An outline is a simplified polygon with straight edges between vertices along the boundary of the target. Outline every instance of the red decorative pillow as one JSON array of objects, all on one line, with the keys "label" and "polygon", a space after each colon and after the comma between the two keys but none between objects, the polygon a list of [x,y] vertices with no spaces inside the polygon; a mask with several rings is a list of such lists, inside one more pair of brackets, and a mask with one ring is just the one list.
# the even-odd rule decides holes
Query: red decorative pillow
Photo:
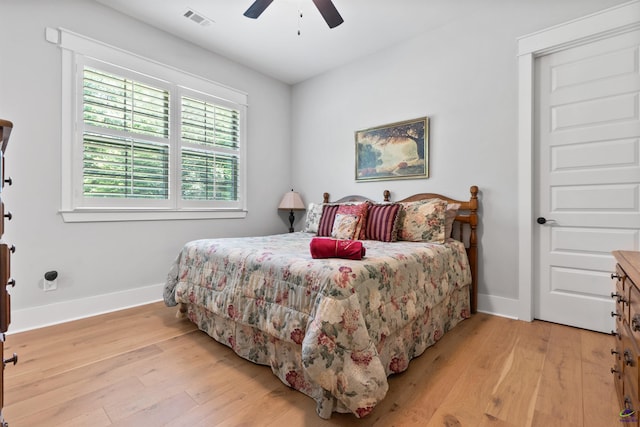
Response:
[{"label": "red decorative pillow", "polygon": [[342,214],[355,215],[359,217],[358,223],[354,235],[354,239],[364,240],[366,235],[366,227],[369,203],[365,203],[353,204],[348,204],[340,205],[338,209],[337,214]]},{"label": "red decorative pillow", "polygon": [[325,204],[323,208],[319,223],[318,228],[317,236],[331,237],[331,234],[335,217],[339,207],[339,205],[335,205]]},{"label": "red decorative pillow", "polygon": [[367,239],[388,242],[392,242],[397,240],[398,228],[399,223],[398,219],[401,206],[398,204],[372,204],[368,210],[368,217],[366,229],[366,233]]}]

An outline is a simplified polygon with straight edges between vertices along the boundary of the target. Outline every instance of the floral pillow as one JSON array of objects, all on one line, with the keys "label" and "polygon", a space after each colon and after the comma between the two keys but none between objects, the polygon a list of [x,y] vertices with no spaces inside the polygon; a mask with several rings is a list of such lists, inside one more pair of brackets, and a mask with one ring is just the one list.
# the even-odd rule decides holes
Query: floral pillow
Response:
[{"label": "floral pillow", "polygon": [[366,233],[366,228],[369,205],[369,203],[365,203],[351,204],[344,204],[340,205],[337,211],[337,214],[349,214],[358,216],[358,222],[355,233],[354,238],[357,239],[364,240]]},{"label": "floral pillow", "polygon": [[447,202],[440,199],[430,199],[425,201],[409,202],[402,203],[403,209],[399,234],[399,240],[412,241],[419,241],[439,243],[444,243],[445,239],[445,213],[447,206]]},{"label": "floral pillow", "polygon": [[358,215],[336,213],[331,234],[331,238],[332,237],[339,239],[344,239],[353,240],[357,230],[360,219]]},{"label": "floral pillow", "polygon": [[319,224],[323,209],[323,204],[309,203],[306,216],[305,223],[303,231],[311,233],[317,233],[318,231]]},{"label": "floral pillow", "polygon": [[457,215],[459,209],[461,205],[458,203],[448,203],[446,208],[445,215],[445,238],[451,237],[453,229],[453,224]]}]

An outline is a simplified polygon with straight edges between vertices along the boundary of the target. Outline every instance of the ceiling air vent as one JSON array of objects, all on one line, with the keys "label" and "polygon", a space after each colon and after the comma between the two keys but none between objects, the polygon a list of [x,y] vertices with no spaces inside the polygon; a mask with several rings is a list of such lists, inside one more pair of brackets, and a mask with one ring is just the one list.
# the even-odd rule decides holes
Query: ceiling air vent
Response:
[{"label": "ceiling air vent", "polygon": [[187,9],[183,14],[183,16],[198,24],[202,26],[209,26],[213,21],[202,14],[192,9]]}]

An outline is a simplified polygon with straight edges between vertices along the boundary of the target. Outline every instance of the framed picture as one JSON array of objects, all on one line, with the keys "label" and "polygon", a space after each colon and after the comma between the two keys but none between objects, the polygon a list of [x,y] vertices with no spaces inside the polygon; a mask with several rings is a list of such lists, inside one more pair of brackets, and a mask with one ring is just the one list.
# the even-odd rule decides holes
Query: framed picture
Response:
[{"label": "framed picture", "polygon": [[428,178],[428,148],[429,120],[427,116],[419,119],[410,120],[362,130],[355,132],[356,161],[355,167],[356,181]]}]

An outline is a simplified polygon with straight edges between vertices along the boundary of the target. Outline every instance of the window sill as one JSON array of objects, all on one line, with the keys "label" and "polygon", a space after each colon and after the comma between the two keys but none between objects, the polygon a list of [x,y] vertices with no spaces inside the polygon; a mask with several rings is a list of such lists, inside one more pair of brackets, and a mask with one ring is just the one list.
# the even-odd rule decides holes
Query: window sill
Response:
[{"label": "window sill", "polygon": [[195,210],[173,211],[141,210],[129,211],[107,210],[95,210],[59,211],[65,223],[88,222],[110,222],[133,221],[183,220],[216,219],[240,219],[246,217],[247,212],[243,210],[231,210],[209,211]]}]

